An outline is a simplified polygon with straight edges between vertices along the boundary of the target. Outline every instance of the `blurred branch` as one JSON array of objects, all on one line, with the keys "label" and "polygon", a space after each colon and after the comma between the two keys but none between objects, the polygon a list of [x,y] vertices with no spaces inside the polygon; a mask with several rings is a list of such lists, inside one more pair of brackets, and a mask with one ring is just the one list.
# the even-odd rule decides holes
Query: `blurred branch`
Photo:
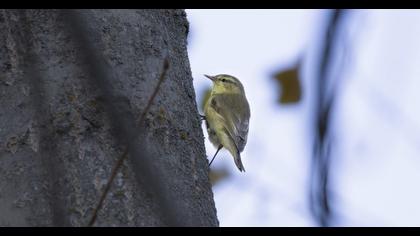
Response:
[{"label": "blurred branch", "polygon": [[[36,128],[39,129],[39,150],[37,155],[41,162],[46,174],[44,177],[48,183],[48,190],[49,202],[52,214],[52,225],[57,227],[70,226],[70,220],[66,213],[64,201],[61,196],[62,188],[59,182],[63,172],[63,167],[61,164],[55,143],[51,141],[53,135],[47,124],[47,119],[50,113],[47,107],[45,84],[39,67],[40,63],[39,57],[34,50],[36,41],[32,32],[32,25],[27,15],[29,10],[18,10],[12,13],[5,10],[5,14],[11,14],[18,13],[21,22],[20,25],[23,26],[20,30],[21,35],[17,38],[16,43],[22,45],[18,46],[19,53],[22,57],[24,62],[24,78],[29,85],[32,104],[35,110],[34,115],[36,123]],[[12,17],[6,17],[7,21]]]},{"label": "blurred branch", "polygon": [[175,203],[171,193],[168,189],[163,178],[163,173],[160,167],[153,164],[153,160],[158,160],[158,157],[152,157],[145,145],[143,137],[145,131],[143,126],[137,126],[130,109],[128,99],[121,95],[117,97],[112,85],[116,79],[113,75],[112,71],[96,46],[99,37],[92,28],[93,24],[84,11],[74,10],[63,10],[63,14],[68,22],[68,27],[74,37],[89,75],[88,77],[93,87],[97,87],[104,102],[105,110],[116,133],[116,137],[120,144],[127,147],[127,152],[130,157],[135,170],[135,176],[139,184],[145,183],[143,187],[155,197],[162,220],[167,226],[185,226],[184,213],[178,204]]},{"label": "blurred branch", "polygon": [[333,57],[335,45],[339,34],[339,25],[342,20],[344,14],[344,10],[334,10],[331,14],[331,16],[327,25],[326,31],[321,49],[319,69],[315,86],[315,122],[314,127],[316,136],[314,142],[314,150],[312,162],[311,184],[310,195],[310,206],[312,214],[317,220],[321,226],[330,226],[331,222],[331,206],[329,194],[329,182],[331,159],[331,140],[329,137],[331,112],[334,102],[335,88],[333,87],[328,94],[327,86],[331,83],[329,73],[333,65]]}]

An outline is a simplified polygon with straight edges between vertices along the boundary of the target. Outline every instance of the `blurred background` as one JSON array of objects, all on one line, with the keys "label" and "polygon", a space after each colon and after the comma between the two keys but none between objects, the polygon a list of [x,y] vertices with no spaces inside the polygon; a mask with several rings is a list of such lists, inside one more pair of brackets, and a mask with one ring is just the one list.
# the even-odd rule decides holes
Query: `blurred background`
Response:
[{"label": "blurred background", "polygon": [[[211,166],[211,175],[216,206],[221,226],[420,226],[420,105],[420,45],[420,10],[199,10],[186,10],[190,26],[188,49],[199,109],[202,114],[202,104],[212,83],[202,75],[230,74],[240,79],[244,86],[251,110],[250,126],[247,145],[241,156],[247,172],[242,173],[238,171],[229,153],[225,149],[220,152]],[[217,150],[209,143],[203,122],[207,155],[209,160]]]}]

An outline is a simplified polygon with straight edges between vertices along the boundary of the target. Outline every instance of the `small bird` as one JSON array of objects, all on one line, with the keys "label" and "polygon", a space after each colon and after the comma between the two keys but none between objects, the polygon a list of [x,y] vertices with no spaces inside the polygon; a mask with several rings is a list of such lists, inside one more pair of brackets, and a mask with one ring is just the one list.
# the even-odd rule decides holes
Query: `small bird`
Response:
[{"label": "small bird", "polygon": [[213,87],[209,98],[204,107],[205,118],[207,130],[211,143],[218,149],[209,164],[209,167],[222,147],[227,149],[231,154],[238,169],[245,172],[245,169],[241,161],[240,153],[243,151],[247,141],[250,114],[250,110],[243,86],[239,80],[231,75],[222,74],[214,76],[204,75],[208,78],[213,81]]}]

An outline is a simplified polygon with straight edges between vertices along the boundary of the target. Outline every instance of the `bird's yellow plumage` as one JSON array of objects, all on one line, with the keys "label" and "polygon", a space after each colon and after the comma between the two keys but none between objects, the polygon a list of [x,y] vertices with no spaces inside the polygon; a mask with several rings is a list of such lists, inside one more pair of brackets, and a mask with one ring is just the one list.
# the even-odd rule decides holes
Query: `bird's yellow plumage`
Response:
[{"label": "bird's yellow plumage", "polygon": [[250,110],[243,86],[239,80],[233,76],[222,74],[223,75],[211,76],[205,76],[213,81],[213,87],[209,98],[204,108],[206,124],[210,140],[214,146],[218,149],[212,160],[213,161],[219,150],[223,147],[229,151],[233,157],[236,165],[240,171],[246,171],[242,163],[240,153],[243,151],[247,141],[250,114]]}]

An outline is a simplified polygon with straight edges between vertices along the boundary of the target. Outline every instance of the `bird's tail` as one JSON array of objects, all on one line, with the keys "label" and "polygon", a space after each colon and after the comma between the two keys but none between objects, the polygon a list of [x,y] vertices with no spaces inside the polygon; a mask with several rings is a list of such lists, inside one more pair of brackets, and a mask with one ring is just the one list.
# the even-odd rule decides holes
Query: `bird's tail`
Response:
[{"label": "bird's tail", "polygon": [[239,151],[237,151],[235,156],[234,154],[234,161],[239,170],[242,172],[242,171],[245,172],[245,169],[242,163],[241,158]]},{"label": "bird's tail", "polygon": [[221,132],[221,142],[225,148],[229,150],[234,159],[234,161],[238,169],[242,172],[242,171],[245,172],[245,169],[241,161],[240,151],[239,150],[234,140],[226,128],[225,131],[226,132]]}]

